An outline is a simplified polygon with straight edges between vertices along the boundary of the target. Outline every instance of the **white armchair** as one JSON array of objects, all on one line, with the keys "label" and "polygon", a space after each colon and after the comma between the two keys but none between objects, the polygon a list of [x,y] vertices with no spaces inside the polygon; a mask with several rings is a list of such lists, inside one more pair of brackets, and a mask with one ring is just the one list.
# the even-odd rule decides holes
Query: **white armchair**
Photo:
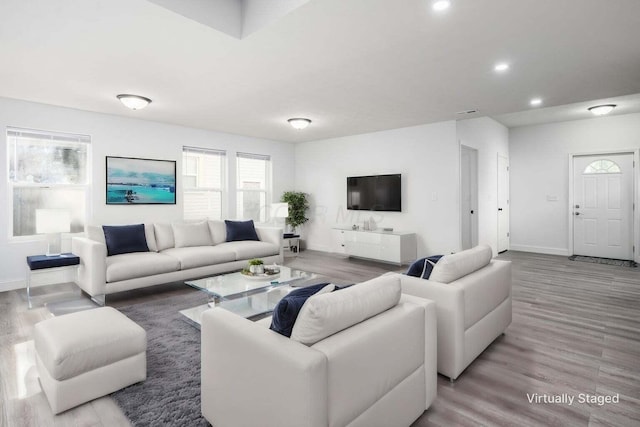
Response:
[{"label": "white armchair", "polygon": [[[391,308],[309,346],[285,337],[267,328],[262,321],[255,323],[220,308],[205,311],[202,318],[202,414],[215,427],[250,426],[279,427],[376,426],[408,426],[430,406],[436,395],[436,316],[434,303],[420,298],[402,295],[399,303]],[[397,279],[383,278],[399,288]]]},{"label": "white armchair", "polygon": [[403,293],[429,299],[436,303],[437,317],[438,352],[438,372],[454,380],[510,325],[512,318],[512,296],[511,261],[491,260],[491,248],[484,245],[444,257],[435,265],[429,280],[395,273],[388,273],[384,276],[400,278]]}]

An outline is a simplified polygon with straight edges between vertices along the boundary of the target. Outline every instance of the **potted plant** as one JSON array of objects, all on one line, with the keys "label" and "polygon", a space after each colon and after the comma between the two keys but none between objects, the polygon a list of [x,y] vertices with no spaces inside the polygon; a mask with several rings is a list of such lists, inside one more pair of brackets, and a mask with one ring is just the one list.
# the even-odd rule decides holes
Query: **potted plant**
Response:
[{"label": "potted plant", "polygon": [[281,202],[286,202],[289,206],[288,211],[290,215],[286,218],[286,222],[290,227],[292,233],[295,233],[296,228],[309,220],[305,215],[306,212],[309,208],[309,204],[307,198],[307,194],[302,192],[286,191],[281,198]]},{"label": "potted plant", "polygon": [[255,274],[263,274],[264,272],[264,264],[263,260],[259,259],[253,259],[249,261],[249,269],[250,273]]}]

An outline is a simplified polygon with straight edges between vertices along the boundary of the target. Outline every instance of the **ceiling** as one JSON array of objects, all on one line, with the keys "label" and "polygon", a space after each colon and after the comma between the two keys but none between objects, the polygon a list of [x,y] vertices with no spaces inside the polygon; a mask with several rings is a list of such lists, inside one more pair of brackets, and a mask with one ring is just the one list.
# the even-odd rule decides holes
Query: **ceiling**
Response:
[{"label": "ceiling", "polygon": [[[307,141],[461,118],[492,116],[510,126],[529,124],[541,119],[511,116],[507,114],[531,109],[528,103],[534,95],[544,99],[543,109],[521,115],[548,113],[542,120],[551,121],[565,113],[559,106],[640,93],[640,0],[452,0],[452,7],[444,13],[434,13],[428,0],[311,0],[242,39],[232,36],[147,0],[3,0],[0,4],[0,96],[282,141]],[[154,99],[145,110],[129,111],[114,97],[121,93],[134,93]],[[285,121],[291,117],[309,117],[313,124],[303,132],[292,129]],[[499,60],[510,63],[510,71],[500,74],[492,69]],[[455,112],[477,108],[480,112],[462,117]],[[624,112],[640,111],[638,102]]]}]

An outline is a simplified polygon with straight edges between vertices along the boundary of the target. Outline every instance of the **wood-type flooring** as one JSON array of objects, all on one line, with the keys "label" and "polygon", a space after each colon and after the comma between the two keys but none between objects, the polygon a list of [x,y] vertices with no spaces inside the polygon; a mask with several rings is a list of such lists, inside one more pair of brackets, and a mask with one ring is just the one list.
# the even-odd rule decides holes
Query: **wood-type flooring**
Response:
[{"label": "wood-type flooring", "polygon": [[[433,405],[414,423],[415,427],[438,426],[640,426],[640,269],[576,262],[565,257],[517,252],[508,252],[498,257],[513,262],[513,322],[506,332],[478,357],[454,383],[442,376],[438,376],[438,396]],[[50,315],[46,307],[37,306],[29,310],[24,289],[0,293],[0,426],[128,426],[128,422],[112,399],[105,397],[68,411],[54,417],[37,380],[31,335],[34,324]],[[287,258],[285,265],[322,274],[344,283],[357,282],[373,278],[387,271],[401,271],[398,267],[366,261],[349,259],[339,255],[304,250],[296,257]],[[180,284],[172,284],[119,294],[110,298],[107,303],[116,307],[150,299],[175,296],[195,290]],[[580,403],[578,398],[588,396],[618,396],[618,403]],[[540,399],[574,399],[574,403],[529,403],[534,394]],[[48,286],[58,292],[78,293],[71,285]]]}]

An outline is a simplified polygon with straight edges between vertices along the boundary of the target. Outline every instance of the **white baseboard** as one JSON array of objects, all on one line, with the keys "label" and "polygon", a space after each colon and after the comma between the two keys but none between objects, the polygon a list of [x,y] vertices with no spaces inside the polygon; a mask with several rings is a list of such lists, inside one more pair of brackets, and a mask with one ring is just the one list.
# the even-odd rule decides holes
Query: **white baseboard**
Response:
[{"label": "white baseboard", "polygon": [[323,252],[332,253],[334,252],[330,246],[308,244],[305,248],[305,249],[318,251]]},{"label": "white baseboard", "polygon": [[537,253],[553,255],[569,256],[569,252],[567,248],[561,248],[543,247],[524,245],[518,245],[510,244],[510,250],[517,251]]},{"label": "white baseboard", "polygon": [[22,289],[26,288],[26,282],[23,280],[14,280],[10,281],[0,282],[0,292],[11,291],[11,290]]}]

